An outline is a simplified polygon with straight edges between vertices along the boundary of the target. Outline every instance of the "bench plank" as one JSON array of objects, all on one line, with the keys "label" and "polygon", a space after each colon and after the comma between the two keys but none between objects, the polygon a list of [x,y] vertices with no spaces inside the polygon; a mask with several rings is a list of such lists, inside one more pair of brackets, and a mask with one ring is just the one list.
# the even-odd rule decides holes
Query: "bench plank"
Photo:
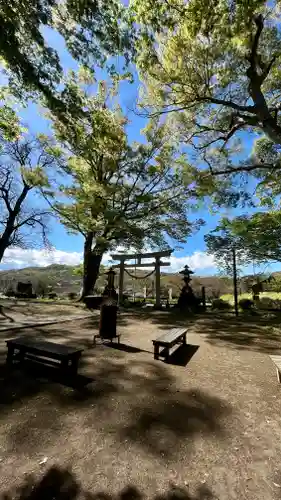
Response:
[{"label": "bench plank", "polygon": [[37,340],[27,336],[24,336],[6,341],[7,346],[12,345],[15,349],[20,348],[25,348],[30,351],[30,349],[52,354],[55,354],[61,357],[68,357],[73,354],[75,354],[79,352],[82,353],[82,350],[71,346],[64,345],[53,343],[53,342]]},{"label": "bench plank", "polygon": [[157,343],[156,342],[162,345],[167,345],[167,346],[173,342],[175,340],[186,333],[188,329],[184,328],[173,328],[164,334],[160,337],[154,340],[153,339],[153,343]]}]

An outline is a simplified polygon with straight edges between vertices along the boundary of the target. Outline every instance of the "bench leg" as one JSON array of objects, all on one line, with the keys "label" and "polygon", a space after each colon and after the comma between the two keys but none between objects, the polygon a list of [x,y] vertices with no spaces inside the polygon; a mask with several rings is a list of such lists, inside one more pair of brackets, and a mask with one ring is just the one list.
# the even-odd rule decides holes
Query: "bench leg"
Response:
[{"label": "bench leg", "polygon": [[280,384],[281,382],[281,374],[278,368],[276,368],[277,375],[277,379]]},{"label": "bench leg", "polygon": [[183,345],[186,345],[187,342],[186,337],[186,332],[183,336],[182,341]]},{"label": "bench leg", "polygon": [[79,358],[75,358],[71,360],[73,361],[72,362],[70,367],[72,375],[76,375],[78,370],[78,366]]},{"label": "bench leg", "polygon": [[96,340],[96,339],[101,337],[100,336],[99,334],[95,335],[94,334],[93,343],[94,348],[95,347],[97,343]]},{"label": "bench leg", "polygon": [[25,350],[20,350],[19,355],[19,360],[21,364],[24,360],[26,352]]},{"label": "bench leg", "polygon": [[61,362],[61,370],[65,375],[68,371],[69,367],[69,360],[67,359],[63,359]]},{"label": "bench leg", "polygon": [[154,344],[154,359],[158,360],[159,358],[159,344]]},{"label": "bench leg", "polygon": [[165,362],[168,363],[170,354],[169,353],[169,348],[167,348],[167,351],[165,357]]},{"label": "bench leg", "polygon": [[9,346],[8,348],[7,359],[6,357],[6,362],[8,365],[12,365],[13,364],[14,348],[13,346]]}]

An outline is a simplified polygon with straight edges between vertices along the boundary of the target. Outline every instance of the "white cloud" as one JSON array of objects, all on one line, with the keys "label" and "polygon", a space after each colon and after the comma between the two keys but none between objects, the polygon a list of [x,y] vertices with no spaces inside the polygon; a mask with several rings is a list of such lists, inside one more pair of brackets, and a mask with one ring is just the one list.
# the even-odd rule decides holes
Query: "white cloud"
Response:
[{"label": "white cloud", "polygon": [[28,249],[12,248],[8,248],[5,253],[4,257],[1,263],[2,264],[7,268],[19,268],[31,266],[40,266],[45,267],[52,264],[58,264],[75,265],[79,264],[82,260],[82,252],[68,252],[55,249],[48,251],[44,250]]},{"label": "white cloud", "polygon": [[169,269],[173,272],[177,272],[183,269],[184,266],[187,265],[194,271],[216,268],[214,258],[212,255],[209,255],[205,252],[200,251],[196,251],[191,255],[189,255],[178,257],[171,255],[170,259],[171,265]]},{"label": "white cloud", "polygon": [[[63,264],[72,266],[77,265],[82,262],[83,255],[82,252],[70,252],[58,250],[54,248],[50,251],[31,249],[9,248],[6,251],[0,266],[5,269],[10,268],[21,268],[31,266],[36,266],[45,267],[52,264]],[[201,251],[196,251],[191,255],[187,255],[179,257],[172,255],[169,259],[163,258],[163,261],[169,260],[172,266],[161,268],[166,272],[178,272],[187,264],[192,270],[197,271],[208,269],[215,269],[215,264],[213,256],[207,254]],[[104,254],[103,263],[107,264],[111,261],[110,253]],[[146,262],[152,262],[154,259],[146,259]]]}]

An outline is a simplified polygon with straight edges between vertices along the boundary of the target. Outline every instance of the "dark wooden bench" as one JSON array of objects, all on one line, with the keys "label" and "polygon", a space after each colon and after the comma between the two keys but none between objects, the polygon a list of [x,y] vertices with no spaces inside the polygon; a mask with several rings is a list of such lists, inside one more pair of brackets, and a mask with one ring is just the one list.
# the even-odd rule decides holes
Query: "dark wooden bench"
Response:
[{"label": "dark wooden bench", "polygon": [[[8,350],[7,357],[7,363],[11,365],[16,361],[22,361],[26,358],[38,361],[58,365],[60,361],[60,366],[63,371],[70,373],[74,375],[77,373],[79,359],[83,351],[83,350],[68,346],[45,341],[38,340],[25,336],[20,336],[20,337],[6,341]],[[54,362],[50,361],[52,360],[57,360]]]},{"label": "dark wooden bench", "polygon": [[[160,337],[152,341],[154,346],[154,359],[159,359],[159,356],[165,356],[166,362],[169,357],[170,353],[170,348],[177,344],[186,344],[186,336],[187,328],[173,328],[166,333]],[[160,347],[163,347],[163,349],[160,353]]]}]

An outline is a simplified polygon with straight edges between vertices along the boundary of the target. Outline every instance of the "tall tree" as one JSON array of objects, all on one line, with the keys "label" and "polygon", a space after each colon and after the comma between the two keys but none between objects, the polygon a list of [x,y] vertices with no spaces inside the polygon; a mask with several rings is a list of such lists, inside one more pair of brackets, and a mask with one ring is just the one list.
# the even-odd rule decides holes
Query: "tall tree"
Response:
[{"label": "tall tree", "polygon": [[148,245],[155,247],[169,247],[169,238],[183,242],[192,229],[192,225],[187,218],[187,209],[193,193],[192,187],[187,187],[182,183],[181,168],[185,158],[176,154],[165,127],[152,122],[145,132],[145,143],[129,145],[126,133],[126,120],[119,109],[110,109],[105,96],[105,90],[102,84],[96,96],[89,96],[82,87],[77,86],[73,77],[64,90],[70,92],[69,98],[79,101],[84,111],[83,118],[78,119],[68,114],[63,121],[54,116],[54,126],[57,138],[68,153],[63,171],[69,176],[60,190],[62,198],[59,202],[50,202],[68,229],[84,236],[84,280],[83,295],[92,292],[97,278],[103,254],[121,244],[138,248]]},{"label": "tall tree", "polygon": [[[270,144],[281,146],[281,105],[280,96],[281,54],[280,1],[254,0],[236,2],[209,0],[177,0],[173,1],[151,0],[132,0],[130,9],[133,21],[138,28],[137,63],[145,83],[146,91],[142,103],[150,115],[170,113],[177,124],[181,140],[194,148],[202,169],[203,161],[212,174],[236,172],[241,170],[252,171],[261,167],[260,162],[254,157],[245,162],[241,152],[244,133],[265,137]],[[271,169],[272,165],[267,159],[262,167]]]},{"label": "tall tree", "polygon": [[7,248],[16,246],[23,247],[36,246],[39,242],[41,237],[44,245],[48,242],[47,237],[47,222],[49,214],[49,207],[31,206],[35,204],[30,202],[30,196],[31,192],[35,193],[44,188],[50,188],[50,184],[48,178],[48,169],[54,165],[54,159],[46,152],[41,149],[37,140],[25,139],[18,138],[14,142],[2,141],[1,145],[0,166],[0,206],[1,210],[0,227],[0,261],[1,261]]},{"label": "tall tree", "polygon": [[228,228],[228,220],[223,219],[220,225],[213,231],[204,237],[206,244],[208,253],[214,256],[217,267],[227,275],[233,275],[233,257],[235,253],[235,263],[239,268],[253,261],[253,260],[248,248],[243,247],[243,242]]},{"label": "tall tree", "polygon": [[258,212],[252,215],[242,215],[231,220],[227,218],[222,219],[220,225],[216,228],[214,232],[209,234],[205,238],[209,252],[214,254],[218,261],[224,262],[224,266],[228,261],[228,248],[234,245],[237,249],[239,258],[245,263],[254,262],[257,264],[263,264],[267,262],[281,262],[281,214],[280,210],[265,212]]}]

